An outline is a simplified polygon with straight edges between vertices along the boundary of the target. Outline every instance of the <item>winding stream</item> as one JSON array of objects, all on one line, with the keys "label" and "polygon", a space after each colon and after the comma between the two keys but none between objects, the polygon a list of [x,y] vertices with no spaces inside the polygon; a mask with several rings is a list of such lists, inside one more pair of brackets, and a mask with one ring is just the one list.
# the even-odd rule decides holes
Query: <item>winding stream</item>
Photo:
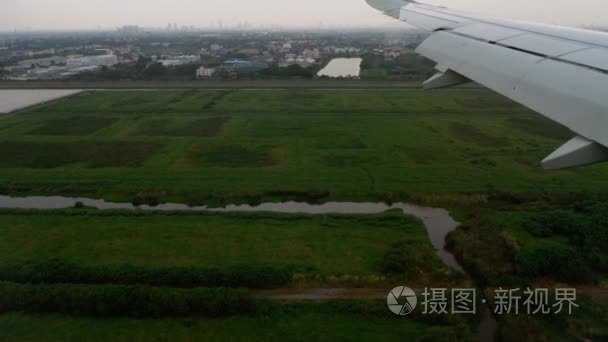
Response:
[{"label": "winding stream", "polygon": [[101,210],[119,209],[124,210],[169,211],[197,211],[220,212],[265,212],[288,213],[321,214],[378,214],[393,209],[400,209],[406,214],[414,216],[422,220],[428,232],[432,244],[441,260],[450,267],[459,271],[463,272],[463,268],[458,263],[452,254],[445,249],[445,241],[447,234],[457,228],[458,224],[449,214],[448,210],[424,207],[403,203],[390,204],[378,203],[330,202],[322,204],[311,204],[299,202],[265,203],[257,206],[245,205],[229,205],[223,208],[210,208],[206,206],[192,206],[170,203],[153,206],[146,205],[136,206],[130,203],[116,203],[86,198],[75,198],[55,196],[41,197],[19,197],[0,196],[0,208],[49,210],[50,209],[64,209],[73,207],[78,203]]},{"label": "winding stream", "polygon": [[[245,205],[229,205],[223,208],[210,208],[206,206],[192,206],[169,203],[156,206],[143,205],[139,206],[129,203],[116,203],[86,198],[76,198],[55,196],[39,197],[19,197],[0,196],[0,208],[9,209],[34,209],[43,210],[72,208],[78,203],[101,210],[117,210],[174,211],[240,212],[265,212],[288,213],[317,214],[378,214],[393,209],[399,209],[405,214],[411,215],[423,221],[431,242],[438,256],[447,266],[460,272],[464,272],[463,268],[446,248],[446,238],[449,233],[457,228],[459,223],[452,218],[447,210],[438,208],[432,208],[404,203],[396,203],[391,205],[380,203],[329,202],[322,204],[311,204],[299,202],[265,203],[257,206]],[[486,307],[479,328],[479,339],[483,341],[492,340],[496,327],[496,322]]]}]

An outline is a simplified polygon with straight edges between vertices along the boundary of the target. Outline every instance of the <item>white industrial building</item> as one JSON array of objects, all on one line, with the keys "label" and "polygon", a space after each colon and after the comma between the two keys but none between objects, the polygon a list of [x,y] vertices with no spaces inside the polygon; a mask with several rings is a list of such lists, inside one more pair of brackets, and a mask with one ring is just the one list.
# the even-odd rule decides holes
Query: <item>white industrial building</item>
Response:
[{"label": "white industrial building", "polygon": [[163,66],[168,67],[169,67],[188,64],[197,63],[200,61],[200,56],[192,55],[179,55],[181,56],[176,56],[161,60],[158,62],[161,62]]},{"label": "white industrial building", "polygon": [[108,54],[104,55],[91,56],[75,57],[67,58],[66,65],[69,68],[89,67],[94,66],[103,66],[110,67],[118,64],[118,57],[113,54]]},{"label": "white industrial building", "polygon": [[208,78],[212,77],[215,72],[215,69],[213,68],[209,68],[201,67],[197,70],[196,74],[197,78]]}]

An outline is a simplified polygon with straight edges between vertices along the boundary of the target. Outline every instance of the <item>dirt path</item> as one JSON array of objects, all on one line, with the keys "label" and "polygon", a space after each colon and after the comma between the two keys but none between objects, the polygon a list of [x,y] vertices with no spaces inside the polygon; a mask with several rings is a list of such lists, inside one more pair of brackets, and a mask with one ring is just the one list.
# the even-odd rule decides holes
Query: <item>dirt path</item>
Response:
[{"label": "dirt path", "polygon": [[[258,290],[253,292],[256,297],[267,298],[272,300],[284,302],[307,301],[325,301],[342,299],[347,300],[351,299],[356,300],[367,299],[371,300],[386,299],[390,289],[384,288],[320,288],[292,288],[265,290]],[[585,287],[577,289],[578,294],[595,298],[608,298],[608,288],[600,287]],[[425,290],[416,288],[414,292],[421,293]]]},{"label": "dirt path", "polygon": [[390,289],[381,288],[289,288],[287,289],[263,290],[253,292],[256,296],[282,302],[303,301],[326,301],[340,299],[386,299]]}]

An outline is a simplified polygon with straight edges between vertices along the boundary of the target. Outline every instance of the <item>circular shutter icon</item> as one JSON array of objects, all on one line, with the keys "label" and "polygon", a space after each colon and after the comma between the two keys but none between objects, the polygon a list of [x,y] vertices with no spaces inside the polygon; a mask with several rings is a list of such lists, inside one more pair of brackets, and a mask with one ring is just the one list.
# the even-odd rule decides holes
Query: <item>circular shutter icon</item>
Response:
[{"label": "circular shutter icon", "polygon": [[410,288],[403,286],[394,288],[388,295],[387,298],[387,304],[389,308],[393,313],[397,315],[404,316],[409,314],[413,312],[417,304],[417,297],[414,291]]}]

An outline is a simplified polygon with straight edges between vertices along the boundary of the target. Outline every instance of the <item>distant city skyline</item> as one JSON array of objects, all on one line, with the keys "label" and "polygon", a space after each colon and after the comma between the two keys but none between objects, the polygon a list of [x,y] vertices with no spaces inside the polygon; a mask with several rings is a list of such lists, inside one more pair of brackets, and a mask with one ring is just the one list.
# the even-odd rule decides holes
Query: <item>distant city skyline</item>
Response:
[{"label": "distant city skyline", "polygon": [[[368,6],[364,0],[178,0],[169,1],[133,0],[100,0],[3,0],[0,16],[0,31],[55,30],[78,30],[111,29],[125,25],[133,25],[162,28],[167,27],[168,23],[199,28],[231,28],[239,25],[251,28],[278,26],[288,28],[315,27],[400,27],[401,23],[385,17]],[[605,15],[608,11],[608,3],[604,0],[508,0],[423,0],[425,2],[482,14],[573,26],[593,25],[598,26],[608,26],[608,20]]]}]

